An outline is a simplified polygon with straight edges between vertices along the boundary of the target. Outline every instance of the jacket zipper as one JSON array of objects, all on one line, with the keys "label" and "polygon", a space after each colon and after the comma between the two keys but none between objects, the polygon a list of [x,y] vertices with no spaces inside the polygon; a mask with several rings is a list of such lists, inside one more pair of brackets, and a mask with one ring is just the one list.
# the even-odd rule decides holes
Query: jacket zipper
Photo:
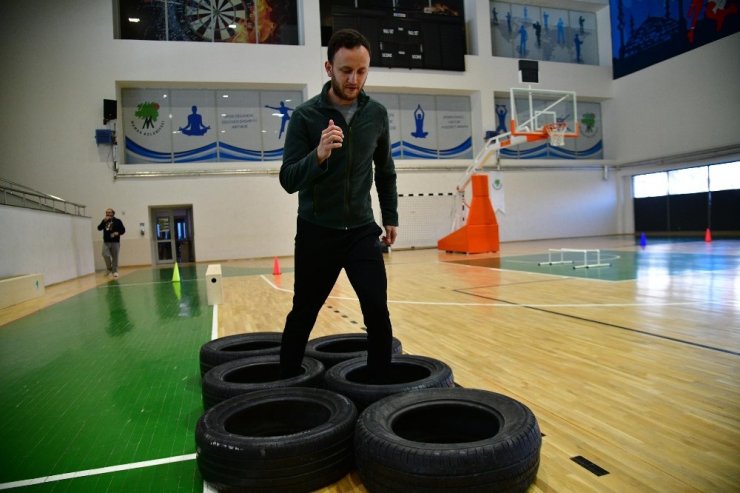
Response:
[{"label": "jacket zipper", "polygon": [[353,161],[353,151],[352,126],[348,124],[349,145],[349,149],[347,163],[347,168],[345,184],[345,229],[349,229],[350,219],[351,187],[351,176]]}]

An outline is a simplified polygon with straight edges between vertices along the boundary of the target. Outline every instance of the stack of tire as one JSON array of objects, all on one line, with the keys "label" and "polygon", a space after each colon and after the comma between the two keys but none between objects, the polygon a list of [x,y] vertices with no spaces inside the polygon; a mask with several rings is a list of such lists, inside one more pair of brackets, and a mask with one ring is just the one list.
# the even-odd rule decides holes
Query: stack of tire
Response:
[{"label": "stack of tire", "polygon": [[223,337],[204,344],[200,351],[204,412],[196,427],[197,462],[203,479],[220,492],[308,492],[333,484],[356,467],[365,487],[372,492],[525,491],[534,480],[538,469],[541,437],[535,417],[526,406],[506,396],[482,390],[455,388],[451,367],[433,358],[403,354],[400,341],[394,338],[391,379],[380,384],[367,378],[367,336],[359,333],[321,337],[307,342],[302,375],[287,379],[279,379],[280,332],[263,332]]}]

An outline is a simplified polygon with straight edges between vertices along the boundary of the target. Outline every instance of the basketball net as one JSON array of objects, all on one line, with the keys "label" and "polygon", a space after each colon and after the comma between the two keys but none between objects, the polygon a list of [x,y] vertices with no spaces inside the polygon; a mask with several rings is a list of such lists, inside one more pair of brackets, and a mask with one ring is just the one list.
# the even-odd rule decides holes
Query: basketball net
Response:
[{"label": "basketball net", "polygon": [[565,146],[565,134],[567,130],[567,122],[557,122],[545,126],[545,131],[549,137],[550,145],[555,146]]}]

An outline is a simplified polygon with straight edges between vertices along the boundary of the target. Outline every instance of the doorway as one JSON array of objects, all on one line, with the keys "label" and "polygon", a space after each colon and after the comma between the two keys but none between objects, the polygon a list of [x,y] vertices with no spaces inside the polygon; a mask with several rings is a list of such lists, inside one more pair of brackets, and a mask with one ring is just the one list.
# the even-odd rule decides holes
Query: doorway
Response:
[{"label": "doorway", "polygon": [[153,229],[152,238],[153,257],[156,265],[163,264],[195,262],[193,216],[191,204],[182,206],[150,207],[150,216]]}]

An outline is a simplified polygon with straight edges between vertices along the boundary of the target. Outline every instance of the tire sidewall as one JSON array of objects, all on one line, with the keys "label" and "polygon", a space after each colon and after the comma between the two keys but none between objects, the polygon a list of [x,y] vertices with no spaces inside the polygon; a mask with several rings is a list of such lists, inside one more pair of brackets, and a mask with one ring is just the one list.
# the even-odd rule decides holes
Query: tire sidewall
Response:
[{"label": "tire sidewall", "polygon": [[[534,415],[525,405],[502,394],[476,389],[450,388],[446,389],[428,389],[390,396],[375,403],[364,410],[358,419],[355,436],[355,453],[358,466],[364,479],[368,470],[389,470],[402,471],[406,465],[413,464],[405,473],[430,478],[448,473],[453,463],[455,475],[461,477],[468,476],[484,478],[490,472],[493,462],[498,464],[494,472],[496,476],[506,475],[508,469],[538,470],[541,435]],[[425,443],[408,440],[394,432],[393,427],[402,414],[417,410],[422,406],[433,406],[449,403],[473,407],[488,411],[499,423],[498,432],[492,437],[472,442],[460,443]],[[423,456],[423,461],[413,462],[413,455]],[[405,457],[405,465],[397,463],[399,455]],[[374,450],[394,451],[394,453],[375,453]]]},{"label": "tire sidewall", "polygon": [[[201,346],[199,353],[201,376],[202,377],[212,368],[226,362],[242,358],[272,355],[279,354],[280,351],[282,332],[254,332],[221,337],[207,342]],[[238,351],[234,351],[227,349],[231,347],[252,344],[261,344],[268,344],[268,347]]]},{"label": "tire sidewall", "polygon": [[[368,337],[366,333],[347,333],[345,334],[340,334],[324,336],[309,340],[306,346],[305,355],[317,359],[322,362],[327,370],[337,364],[350,359],[367,356],[367,350],[339,352],[335,351],[327,351],[326,349],[334,344],[341,344],[351,342],[355,342],[359,344],[366,343]],[[399,339],[392,337],[392,354],[401,354],[402,350],[402,345]]]},{"label": "tire sidewall", "polygon": [[226,381],[231,373],[238,371],[256,369],[261,366],[274,366],[278,372],[280,359],[279,355],[252,357],[235,360],[216,366],[207,372],[203,378],[202,389],[204,408],[208,409],[223,400],[243,394],[264,390],[276,389],[288,387],[321,387],[324,371],[324,367],[321,362],[312,358],[304,358],[301,364],[302,373],[293,377],[282,379],[272,379],[268,381],[252,382],[234,382]]},{"label": "tire sidewall", "polygon": [[414,355],[393,355],[391,372],[395,371],[393,367],[413,366],[421,368],[429,372],[425,378],[400,383],[380,384],[370,384],[353,381],[348,378],[352,373],[367,366],[367,357],[356,358],[339,363],[326,371],[323,378],[323,386],[328,389],[349,397],[361,411],[373,403],[390,395],[422,389],[453,387],[454,383],[452,370],[445,362],[424,356]]}]

